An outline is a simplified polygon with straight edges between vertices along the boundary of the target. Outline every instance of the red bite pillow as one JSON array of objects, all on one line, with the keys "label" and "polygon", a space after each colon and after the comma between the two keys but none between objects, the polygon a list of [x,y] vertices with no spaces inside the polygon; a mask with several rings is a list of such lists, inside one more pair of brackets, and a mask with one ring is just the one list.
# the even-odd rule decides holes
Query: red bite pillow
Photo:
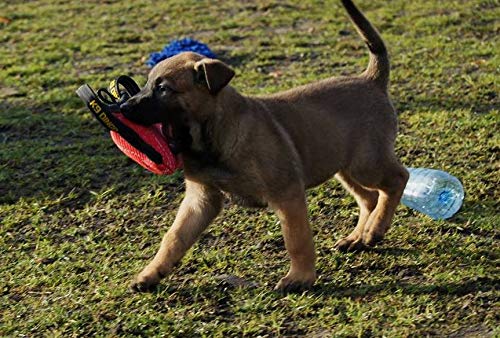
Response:
[{"label": "red bite pillow", "polygon": [[163,175],[171,174],[182,167],[182,161],[173,154],[168,144],[167,136],[162,133],[161,124],[146,126],[140,125],[133,122],[126,118],[120,111],[120,105],[128,99],[139,92],[140,89],[133,79],[125,74],[110,82],[109,90],[101,88],[96,92],[87,84],[80,86],[75,93],[83,100],[94,116],[105,128],[109,130],[113,141],[124,154],[146,169],[156,174]]},{"label": "red bite pillow", "polygon": [[182,167],[182,161],[171,152],[166,139],[161,130],[161,124],[157,124],[149,126],[143,126],[135,123],[127,119],[120,113],[115,113],[114,116],[137,133],[141,138],[143,140],[155,149],[162,157],[162,162],[158,164],[154,162],[145,154],[136,149],[121,136],[121,135],[114,131],[110,131],[112,140],[123,153],[137,163],[146,169],[158,175],[167,175],[171,174]]}]

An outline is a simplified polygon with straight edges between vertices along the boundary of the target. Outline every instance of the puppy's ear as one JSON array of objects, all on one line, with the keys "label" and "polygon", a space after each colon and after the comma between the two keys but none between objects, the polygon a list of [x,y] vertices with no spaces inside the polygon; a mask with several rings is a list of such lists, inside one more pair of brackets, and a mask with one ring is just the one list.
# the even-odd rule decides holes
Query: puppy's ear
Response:
[{"label": "puppy's ear", "polygon": [[199,81],[207,86],[210,93],[214,95],[216,94],[223,88],[228,84],[235,74],[235,72],[227,65],[219,60],[211,59],[206,58],[199,61],[194,65],[195,75],[195,79]]}]

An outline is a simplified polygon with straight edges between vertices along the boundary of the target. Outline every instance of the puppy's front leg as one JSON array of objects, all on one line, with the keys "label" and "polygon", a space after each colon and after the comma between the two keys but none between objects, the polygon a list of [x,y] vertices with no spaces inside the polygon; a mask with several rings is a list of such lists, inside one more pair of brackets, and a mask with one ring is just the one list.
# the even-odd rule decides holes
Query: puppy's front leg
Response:
[{"label": "puppy's front leg", "polygon": [[145,291],[157,285],[160,280],[171,272],[174,266],[184,255],[188,249],[192,246],[199,236],[220,211],[222,206],[222,195],[218,190],[190,181],[186,179],[186,193],[172,226],[164,236],[159,250],[152,261],[148,265],[136,278],[130,287],[137,291]]},{"label": "puppy's front leg", "polygon": [[286,276],[282,278],[274,289],[284,292],[294,291],[312,286],[316,279],[315,262],[316,259],[311,229],[309,225],[307,214],[307,208],[304,194],[302,193],[292,199],[284,201],[270,203],[275,210],[280,220],[286,248],[291,260],[291,264],[290,269]]}]

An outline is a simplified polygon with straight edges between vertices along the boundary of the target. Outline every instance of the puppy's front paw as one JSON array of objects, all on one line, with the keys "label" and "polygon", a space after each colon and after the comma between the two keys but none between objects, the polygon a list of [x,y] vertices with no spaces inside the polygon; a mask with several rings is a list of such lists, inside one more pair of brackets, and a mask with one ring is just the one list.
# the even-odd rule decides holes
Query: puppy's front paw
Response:
[{"label": "puppy's front paw", "polygon": [[130,287],[133,291],[140,292],[145,292],[152,291],[158,284],[161,278],[156,270],[152,270],[145,269],[134,279],[130,285]]},{"label": "puppy's front paw", "polygon": [[284,277],[279,281],[274,290],[283,293],[298,292],[310,288],[314,283],[316,279],[316,274],[314,271],[307,273],[292,273],[290,272]]}]

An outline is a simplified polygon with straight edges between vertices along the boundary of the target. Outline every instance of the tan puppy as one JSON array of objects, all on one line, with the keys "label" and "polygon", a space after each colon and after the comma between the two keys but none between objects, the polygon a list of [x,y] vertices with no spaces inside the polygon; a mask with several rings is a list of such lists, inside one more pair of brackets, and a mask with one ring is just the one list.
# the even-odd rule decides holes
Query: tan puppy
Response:
[{"label": "tan puppy", "polygon": [[335,176],[355,198],[360,208],[359,220],[353,232],[335,244],[339,250],[354,250],[381,240],[388,229],[409,175],[394,154],[394,143],[397,131],[397,118],[387,93],[389,74],[389,62],[385,46],[378,33],[350,0],[341,1],[371,51],[367,69],[359,76],[327,79],[283,92],[263,97],[242,96],[228,84],[235,74],[225,63],[193,53],[183,53],[159,63],[150,73],[146,87],[121,107],[129,119],[145,124],[163,123],[165,134],[184,161],[186,193],[174,222],[164,237],[157,255],[133,282],[135,290],[145,290],[157,284],[161,278],[169,274],[177,263],[221,210],[224,194],[235,196],[237,201],[247,205],[267,205],[274,209],[280,220],[286,247],[291,261],[290,271],[277,284],[276,289],[287,291],[312,285],[316,279],[315,254],[311,230],[308,221],[305,190]]}]

